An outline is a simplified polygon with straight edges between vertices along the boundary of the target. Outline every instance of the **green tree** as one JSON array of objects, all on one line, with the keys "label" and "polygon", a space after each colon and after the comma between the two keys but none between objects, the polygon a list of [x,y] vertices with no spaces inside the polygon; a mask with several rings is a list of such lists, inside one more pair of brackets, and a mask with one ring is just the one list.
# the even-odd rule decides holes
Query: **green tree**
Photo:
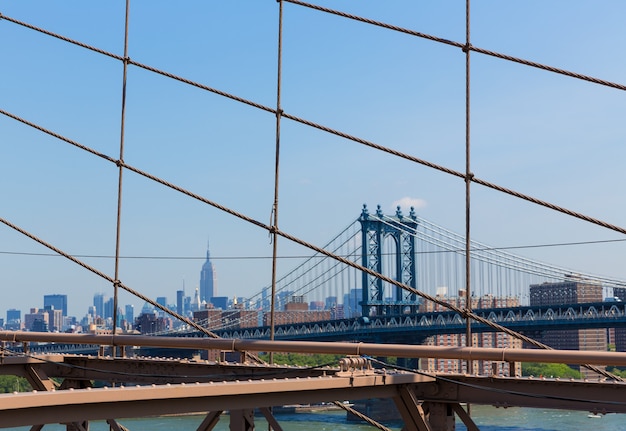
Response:
[{"label": "green tree", "polygon": [[[339,360],[345,355],[319,354],[308,354],[286,353],[274,353],[274,364],[285,365],[305,366],[309,367],[325,365],[338,366]],[[269,354],[261,354],[259,357],[265,361],[269,361]]]},{"label": "green tree", "polygon": [[25,392],[32,391],[30,384],[24,378],[11,375],[0,375],[0,393]]},{"label": "green tree", "polygon": [[545,377],[574,378],[581,378],[582,376],[580,372],[571,368],[565,364],[528,363],[522,363],[522,375],[527,376],[533,376],[537,377],[541,376]]},{"label": "green tree", "polygon": [[609,372],[617,376],[624,378],[626,377],[626,370],[622,369],[612,366],[607,366],[606,369]]}]

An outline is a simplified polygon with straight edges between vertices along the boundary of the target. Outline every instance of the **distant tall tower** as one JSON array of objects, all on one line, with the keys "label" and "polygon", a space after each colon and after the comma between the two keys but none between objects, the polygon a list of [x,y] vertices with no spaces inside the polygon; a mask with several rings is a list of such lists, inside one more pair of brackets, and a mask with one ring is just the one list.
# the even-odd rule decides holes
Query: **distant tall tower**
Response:
[{"label": "distant tall tower", "polygon": [[44,295],[44,308],[48,307],[48,308],[56,310],[61,310],[63,316],[67,316],[67,295],[63,294],[51,294],[49,295]]},{"label": "distant tall tower", "polygon": [[207,244],[206,260],[202,267],[200,279],[200,288],[199,286],[200,301],[205,301],[203,302],[210,303],[211,298],[215,297],[217,293],[216,288],[216,273],[212,263],[210,260],[209,244]]},{"label": "distant tall tower", "polygon": [[95,294],[94,295],[93,304],[95,308],[96,314],[96,316],[100,317],[104,317],[104,311],[105,295],[102,293],[97,293]]}]

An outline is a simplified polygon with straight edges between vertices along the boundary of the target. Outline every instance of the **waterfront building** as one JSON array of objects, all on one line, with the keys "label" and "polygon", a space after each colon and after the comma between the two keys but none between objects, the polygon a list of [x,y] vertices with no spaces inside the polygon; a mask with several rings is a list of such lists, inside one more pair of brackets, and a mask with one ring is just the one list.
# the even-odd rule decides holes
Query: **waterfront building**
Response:
[{"label": "waterfront building", "polygon": [[200,298],[200,302],[210,303],[211,298],[217,295],[217,289],[216,272],[212,262],[211,263],[210,256],[209,247],[207,243],[206,260],[202,267],[200,278],[200,286],[199,290]]},{"label": "waterfront building", "polygon": [[255,310],[245,310],[242,308],[234,308],[236,309],[223,310],[221,315],[222,327],[229,329],[248,328],[254,328],[258,326],[258,316],[259,312]]},{"label": "waterfront building", "polygon": [[206,308],[201,310],[195,311],[193,313],[193,320],[201,326],[207,329],[211,330],[220,328],[222,324],[222,310],[214,308]]},{"label": "waterfront building", "polygon": [[[490,348],[522,348],[522,342],[510,335],[498,332],[499,333],[472,333],[472,346]],[[510,376],[512,372],[516,375],[521,375],[521,363],[516,363],[512,371],[508,363],[500,361],[473,361],[473,372],[483,375],[491,375]],[[427,358],[420,363],[421,368],[434,372],[468,373],[466,360],[438,359]],[[512,297],[497,297],[490,294],[471,298],[472,309],[507,307],[519,306],[519,299]],[[440,346],[457,347],[466,345],[466,334],[439,334],[428,338],[423,344],[433,346]],[[439,288],[436,297],[441,300],[461,308],[465,308],[466,300],[465,290],[459,290],[457,296],[447,297],[447,288]],[[420,312],[448,311],[446,307],[427,301],[420,303]]]},{"label": "waterfront building", "polygon": [[[329,320],[331,319],[331,310],[305,310],[291,309],[291,306],[283,311],[276,311],[274,314],[274,321],[275,325],[280,325],[304,323]],[[263,318],[263,326],[269,326],[271,317],[269,313],[264,313]]]},{"label": "waterfront building", "polygon": [[[601,284],[587,280],[580,279],[574,276],[566,276],[565,280],[561,282],[543,283],[530,286],[530,305],[558,305],[597,302],[603,302],[603,288]],[[578,330],[562,330],[544,331],[534,338],[539,341],[555,349],[576,350],[607,351],[607,331],[603,329],[580,329]],[[596,377],[595,373],[583,367],[577,367],[585,377]]]},{"label": "waterfront building", "polygon": [[[626,328],[610,328],[608,333],[612,333],[613,337],[611,341],[615,346],[615,350],[619,352],[626,352]],[[615,287],[613,290],[613,294],[614,296],[613,301],[626,302],[626,287]],[[615,304],[618,305],[624,305],[622,304]]]}]

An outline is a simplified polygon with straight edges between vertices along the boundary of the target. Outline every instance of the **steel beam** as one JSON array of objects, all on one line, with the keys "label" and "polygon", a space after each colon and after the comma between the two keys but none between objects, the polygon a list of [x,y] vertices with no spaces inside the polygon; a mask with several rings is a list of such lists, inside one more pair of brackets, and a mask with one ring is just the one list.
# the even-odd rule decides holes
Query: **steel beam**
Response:
[{"label": "steel beam", "polygon": [[304,379],[251,380],[251,381],[127,387],[73,390],[49,392],[0,394],[0,427],[30,426],[35,419],[38,423],[64,423],[88,420],[105,420],[112,417],[118,418],[139,417],[170,414],[229,410],[235,408],[241,410],[289,404],[294,402],[311,403],[341,399],[360,399],[373,397],[388,398],[396,395],[398,386],[433,381],[433,378],[408,373],[347,377],[321,377]]},{"label": "steel beam", "polygon": [[206,416],[202,423],[198,426],[197,431],[211,431],[219,421],[220,417],[223,412],[221,411],[210,411]]},{"label": "steel beam", "polygon": [[513,362],[534,362],[605,365],[626,366],[626,352],[555,350],[462,347],[446,347],[413,345],[333,342],[277,341],[261,340],[167,337],[142,336],[138,335],[107,335],[44,333],[0,331],[0,340],[19,342],[41,341],[48,342],[68,342],[80,344],[147,346],[194,349],[203,350],[213,349],[245,352],[250,351],[310,353],[321,353],[354,355],[387,356],[417,358],[439,358],[471,360],[483,360]]},{"label": "steel beam", "polygon": [[427,383],[414,386],[415,395],[421,400],[437,402],[482,404],[505,408],[510,407],[522,407],[587,411],[602,413],[626,413],[626,384],[622,382],[604,381],[587,381],[562,379],[490,377],[484,377],[456,375],[445,375],[433,383]]},{"label": "steel beam", "polygon": [[279,424],[269,408],[265,407],[264,407],[260,409],[260,410],[263,415],[266,419],[268,423],[273,431],[283,431],[282,427]]}]

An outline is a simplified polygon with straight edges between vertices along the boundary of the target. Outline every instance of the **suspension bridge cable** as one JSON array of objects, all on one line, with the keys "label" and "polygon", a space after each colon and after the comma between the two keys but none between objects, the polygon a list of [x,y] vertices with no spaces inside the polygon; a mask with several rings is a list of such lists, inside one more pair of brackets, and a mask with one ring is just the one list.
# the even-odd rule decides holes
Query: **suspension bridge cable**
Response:
[{"label": "suspension bridge cable", "polygon": [[[465,54],[465,168],[465,270],[465,305],[467,309],[471,311],[472,307],[471,294],[472,294],[471,273],[471,236],[470,232],[471,228],[471,190],[473,173],[470,168],[471,157],[470,146],[470,72],[470,57],[471,52],[470,47],[470,0],[466,0],[465,26],[466,32],[466,39],[463,51]],[[471,320],[466,318],[466,336],[465,345],[472,348],[473,342],[472,335]],[[473,361],[466,360],[468,373],[473,374]]]},{"label": "suspension bridge cable", "polygon": [[[580,241],[552,243],[500,246],[474,245],[471,250],[472,252],[487,251],[499,251],[525,249],[587,245],[613,243],[626,242],[626,238],[620,239]],[[190,256],[124,255],[119,255],[120,259],[168,260],[205,260],[207,256]],[[211,260],[266,260],[274,258],[270,255],[262,256],[214,256],[212,253]],[[24,252],[4,250],[0,250],[0,254],[10,255],[14,255],[50,257],[59,257],[57,253]],[[425,251],[416,251],[416,254],[445,254],[463,252],[463,248],[452,248],[452,249]],[[324,256],[314,255],[279,255],[277,259],[312,259],[325,258]],[[88,254],[78,254],[72,253],[71,255],[78,258],[91,258],[114,259],[116,255]],[[346,257],[354,256],[354,252],[341,256]],[[512,255],[521,259],[526,259],[522,256]],[[480,244],[473,240],[472,244]],[[421,218],[419,220],[425,220]]]},{"label": "suspension bridge cable", "polygon": [[[276,109],[258,103],[190,80],[138,62],[128,59],[71,39],[0,14],[1,18],[22,26],[26,27],[111,57],[121,61],[126,61],[135,66],[178,81],[213,93],[276,115]],[[281,111],[281,118],[285,118],[360,144],[439,171],[466,181],[467,175],[455,170],[393,149],[373,142]],[[472,182],[535,204],[585,221],[626,235],[626,228],[612,224],[522,193],[473,176],[470,178]],[[596,79],[589,78],[588,81],[598,84],[607,85],[620,90],[626,90],[626,86]],[[33,124],[1,109],[2,114],[10,117],[29,125]],[[491,51],[477,49],[471,46],[467,48],[477,52],[487,53]],[[521,59],[517,59],[519,63],[530,65],[536,64]],[[567,75],[583,79],[584,75],[571,73]],[[514,57],[501,55],[502,58],[514,61]],[[556,72],[561,69],[547,67],[544,69]],[[466,45],[456,43],[460,47],[465,49]],[[44,130],[37,125],[38,130]]]},{"label": "suspension bridge cable", "polygon": [[286,2],[353,20],[413,36],[450,46],[471,51],[524,65],[535,68],[604,86],[624,91],[626,91],[626,85],[621,84],[554,67],[512,56],[474,46],[468,43],[462,43],[393,25],[379,21],[316,5],[297,0],[284,0]]},{"label": "suspension bridge cable", "polygon": [[[82,145],[76,143],[44,129],[5,111],[1,110],[2,114],[34,127],[113,163],[126,169],[206,203],[218,209],[264,229],[273,234],[277,234],[294,242],[319,251],[327,256],[345,263],[365,272],[371,271],[340,256],[335,255],[279,230],[277,226],[269,226],[217,203],[208,200],[157,177],[125,163],[122,159],[117,160]],[[463,174],[455,170],[420,159],[380,145],[282,112],[281,116],[312,127],[414,162],[463,179],[468,181],[468,173]],[[265,106],[194,82],[124,58],[106,52],[38,28],[0,15],[1,18],[27,27],[95,51],[139,67],[204,89],[242,103],[276,114],[276,110]],[[470,181],[484,186],[551,209],[621,233],[626,233],[626,229],[567,209],[471,176]],[[408,289],[417,295],[437,303],[436,298],[372,271],[371,275],[404,289]],[[478,318],[470,310],[457,309],[465,317]],[[14,228],[34,239],[31,235],[2,219],[2,222]],[[75,261],[86,268],[91,268],[64,253],[65,257]],[[466,44],[462,46],[477,52],[481,51]],[[114,283],[118,281],[105,275],[105,278]],[[604,81],[598,80],[590,82],[602,83]],[[624,86],[613,88],[626,89]],[[502,58],[513,60],[502,55]],[[450,304],[442,305],[450,308]],[[170,314],[170,310],[163,310]],[[97,272],[100,276],[104,274]]]},{"label": "suspension bridge cable", "polygon": [[[124,52],[123,71],[122,86],[121,109],[120,131],[119,160],[124,160],[125,119],[127,86],[128,52],[128,36],[130,0],[126,0],[124,39]],[[122,202],[123,182],[123,167],[119,164],[118,169],[117,211],[116,220],[115,262],[114,267],[114,279],[119,280],[120,259],[121,227]],[[114,292],[113,299],[113,336],[117,331],[118,305],[118,283],[113,283]]]},{"label": "suspension bridge cable", "polygon": [[[280,159],[281,115],[282,111],[281,104],[282,70],[282,49],[283,27],[283,1],[279,0],[278,3],[279,8],[278,13],[277,70],[276,112],[275,131],[275,160],[274,183],[274,200],[272,208],[272,214],[271,225],[278,230],[279,196],[279,177]],[[275,326],[275,309],[276,289],[278,244],[277,246],[278,235],[274,232],[270,232],[272,243],[271,293],[270,304],[270,340],[274,340],[275,336],[274,328]],[[274,352],[270,352],[269,359],[270,364],[273,363],[274,356]]]},{"label": "suspension bridge cable", "polygon": [[89,271],[113,284],[117,284],[121,288],[140,299],[146,302],[198,330],[208,336],[214,338],[220,338],[216,334],[200,326],[196,323],[185,317],[162,305],[128,286],[80,260],[66,253],[53,245],[48,243],[34,235],[3,218],[0,218],[0,222],[49,249]]},{"label": "suspension bridge cable", "polygon": [[[475,259],[490,263],[510,269],[515,269],[553,278],[560,278],[568,274],[599,281],[612,286],[623,286],[626,281],[593,274],[588,274],[529,259],[525,257],[503,251],[508,248],[523,248],[521,247],[490,247],[480,242],[471,240],[471,249]],[[381,219],[372,215],[372,217],[390,226],[393,221],[393,226],[408,234],[453,253],[464,253],[462,249],[463,237],[455,233],[422,218],[417,218],[418,224],[423,230],[416,229],[388,216]],[[433,235],[436,231],[443,236],[443,240]],[[427,231],[434,232],[430,235]],[[625,241],[620,239],[615,241]]]}]

